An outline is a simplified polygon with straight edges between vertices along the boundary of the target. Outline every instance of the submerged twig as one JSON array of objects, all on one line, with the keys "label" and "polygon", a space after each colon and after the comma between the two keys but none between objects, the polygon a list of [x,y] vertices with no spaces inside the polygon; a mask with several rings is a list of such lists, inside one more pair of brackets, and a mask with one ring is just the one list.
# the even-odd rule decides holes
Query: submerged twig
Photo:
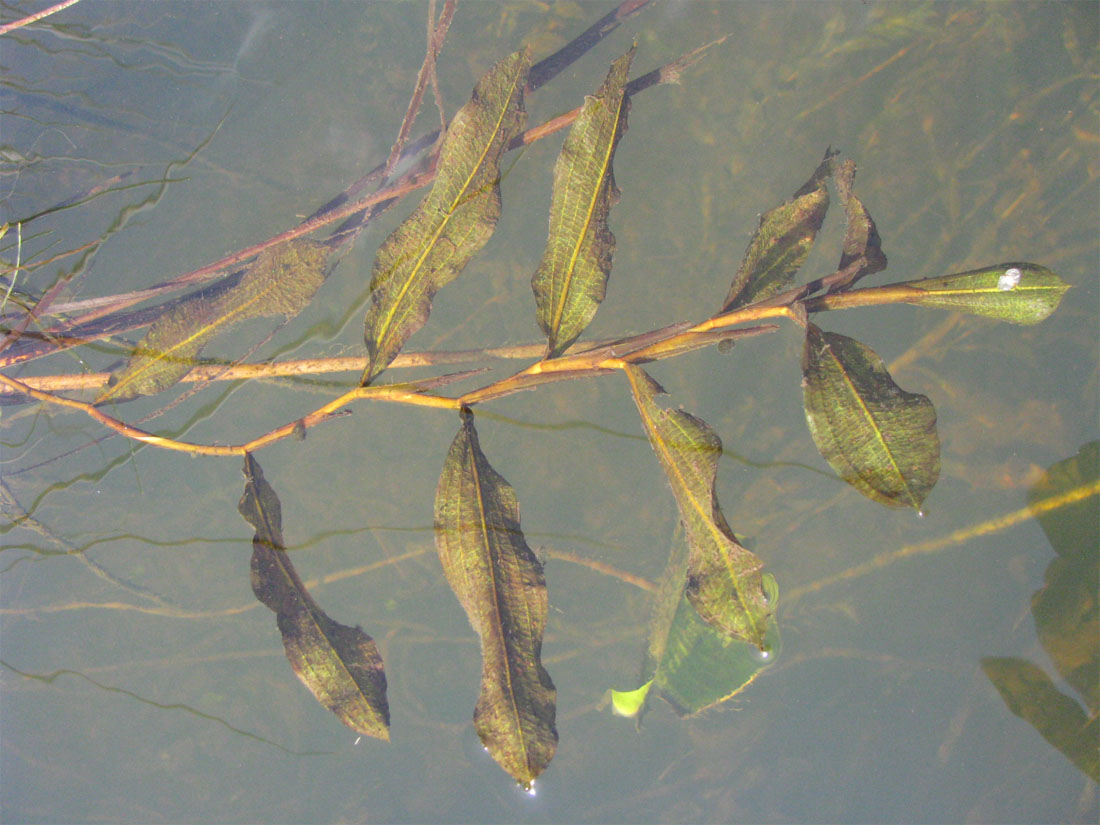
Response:
[{"label": "submerged twig", "polygon": [[455,11],[457,0],[445,0],[444,8],[436,22],[435,17],[435,0],[430,0],[428,18],[428,41],[425,57],[417,77],[415,87],[397,137],[388,156],[382,175],[383,180],[387,179],[400,159],[405,144],[420,107],[426,85],[430,82],[434,91],[441,121],[440,134],[446,127],[446,118],[436,76],[436,62]]},{"label": "submerged twig", "polygon": [[60,0],[62,1],[40,11],[3,25],[0,25],[0,36],[9,32],[28,25],[65,9],[76,4],[80,0]]}]

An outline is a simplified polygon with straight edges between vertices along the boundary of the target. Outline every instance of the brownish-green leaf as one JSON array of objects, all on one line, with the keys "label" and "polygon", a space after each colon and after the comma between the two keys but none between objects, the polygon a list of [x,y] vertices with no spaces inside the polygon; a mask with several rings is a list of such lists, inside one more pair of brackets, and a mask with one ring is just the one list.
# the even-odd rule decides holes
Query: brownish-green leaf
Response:
[{"label": "brownish-green leaf", "polygon": [[1022,262],[1009,262],[981,269],[945,276],[906,282],[897,286],[910,288],[901,300],[911,304],[957,311],[1024,325],[1036,324],[1048,317],[1057,307],[1069,286],[1050,270],[1037,264]]},{"label": "brownish-green leaf", "polygon": [[847,288],[864,276],[878,272],[886,267],[887,259],[881,248],[881,241],[875,223],[862,203],[852,192],[856,167],[851,159],[834,166],[834,176],[839,196],[844,203],[847,225],[842,254],[837,270],[838,277],[830,282],[828,292],[836,292]]},{"label": "brownish-green leaf", "polygon": [[619,196],[614,180],[612,162],[617,143],[626,129],[629,100],[624,94],[630,64],[635,52],[633,48],[614,62],[603,84],[594,96],[588,96],[564,143],[555,166],[548,240],[541,263],[532,279],[539,325],[549,338],[549,357],[557,357],[574,342],[591,320],[604,298],[616,240],[607,225],[608,212]]},{"label": "brownish-green leaf", "polygon": [[389,741],[389,714],[383,663],[374,641],[359,628],[342,625],[331,620],[312,599],[291,563],[285,550],[281,530],[281,504],[252,454],[246,454],[244,464],[245,490],[239,505],[240,514],[255,528],[251,566],[252,587],[257,598],[275,612],[287,657],[295,673],[321,704],[333,712],[348,727],[365,735]]},{"label": "brownish-green leaf", "polygon": [[831,170],[835,153],[829,152],[809,180],[788,200],[761,216],[759,225],[750,242],[722,308],[724,312],[767,298],[781,291],[789,285],[808,255],[825,216],[829,202],[826,181]]},{"label": "brownish-green leaf", "polygon": [[126,365],[96,399],[96,403],[158,393],[170,387],[190,371],[202,349],[214,336],[239,322],[257,317],[281,315],[292,318],[306,307],[325,279],[329,250],[321,243],[299,239],[268,248],[253,261],[235,286],[213,299],[204,298],[201,294],[167,312],[152,324]]},{"label": "brownish-green leaf", "polygon": [[693,607],[708,624],[730,637],[746,641],[764,651],[768,620],[774,610],[763,584],[760,560],[737,542],[723,515],[716,499],[715,482],[719,457],[722,451],[721,441],[705,422],[683,411],[662,409],[656,402],[656,396],[664,391],[640,368],[629,364],[625,369],[647,434],[673,489],[689,546],[685,591]]},{"label": "brownish-green leaf", "polygon": [[409,337],[427,322],[434,293],[457,277],[491,236],[501,211],[499,184],[500,158],[511,139],[522,130],[527,119],[522,100],[530,61],[525,49],[500,61],[480,79],[469,102],[458,111],[449,126],[441,148],[434,185],[417,209],[393,232],[378,251],[372,272],[370,304],[365,317],[365,339],[369,361],[360,383],[368,384],[392,361]]},{"label": "brownish-green leaf", "polygon": [[1100,783],[1100,751],[1097,746],[1099,729],[1096,715],[1089,716],[1076,701],[1060,692],[1048,676],[1038,667],[1024,660],[1013,658],[986,657],[981,660],[982,668],[996,688],[1010,711],[1033,726],[1040,735],[1065,756],[1080,770],[1095,781]]},{"label": "brownish-green leaf", "polygon": [[483,667],[480,694],[474,714],[475,729],[491,756],[526,789],[546,767],[554,755],[558,738],[555,723],[556,689],[539,659],[549,602],[542,567],[524,540],[519,521],[519,507],[513,488],[490,466],[480,447],[471,412],[463,411],[461,427],[446,458],[435,499],[435,532],[437,549],[448,581],[481,641]]},{"label": "brownish-green leaf", "polygon": [[918,509],[938,478],[940,463],[935,411],[927,396],[905,392],[894,383],[878,355],[859,341],[808,325],[802,359],[804,404],[809,428],[819,451],[842,478],[866,496],[887,505]]}]

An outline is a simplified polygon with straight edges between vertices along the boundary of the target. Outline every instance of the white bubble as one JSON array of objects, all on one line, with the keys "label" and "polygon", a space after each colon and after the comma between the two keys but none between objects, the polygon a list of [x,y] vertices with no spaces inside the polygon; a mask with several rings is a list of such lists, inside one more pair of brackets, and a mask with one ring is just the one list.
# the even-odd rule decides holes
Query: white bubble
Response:
[{"label": "white bubble", "polygon": [[761,649],[754,647],[751,650],[750,654],[754,661],[760,664],[770,663],[774,655],[773,649],[769,646],[764,647],[766,648]]},{"label": "white bubble", "polygon": [[1022,277],[1022,273],[1020,269],[1013,267],[1008,269],[999,277],[997,287],[1001,291],[1011,291],[1018,285]]}]

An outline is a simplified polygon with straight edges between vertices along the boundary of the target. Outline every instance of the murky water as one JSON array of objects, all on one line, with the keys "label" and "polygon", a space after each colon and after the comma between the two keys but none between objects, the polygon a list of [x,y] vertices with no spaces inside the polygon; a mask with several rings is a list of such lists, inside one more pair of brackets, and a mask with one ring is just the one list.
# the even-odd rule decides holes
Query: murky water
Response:
[{"label": "murky water", "polygon": [[[542,657],[558,689],[559,751],[531,797],[522,793],[482,750],[470,723],[480,671],[477,641],[444,579],[432,542],[432,496],[458,417],[444,411],[368,403],[257,456],[282,502],[283,531],[297,569],[329,616],[373,635],[387,664],[393,742],[358,741],[309,695],[289,670],[271,613],[253,599],[248,578],[251,529],[236,512],[244,482],[238,458],[195,458],[125,442],[80,413],[45,407],[3,407],[4,522],[0,574],[0,815],[6,821],[328,822],[333,821],[1096,821],[1096,786],[1007,708],[979,667],[983,656],[1017,656],[1052,671],[1028,611],[1054,551],[1034,519],[990,530],[971,529],[1022,508],[1041,471],[1097,437],[1098,19],[1095,4],[665,3],[645,10],[527,101],[532,125],[579,104],[636,37],[635,76],[729,32],[677,85],[639,93],[614,164],[622,199],[609,218],[618,241],[608,295],[588,334],[614,337],[713,314],[724,296],[759,216],[802,185],[830,144],[858,162],[857,192],[876,220],[890,264],[875,284],[960,271],[1000,261],[1037,261],[1075,287],[1051,320],[1026,328],[904,307],[822,314],[816,322],[873,346],[905,390],[927,394],[938,408],[943,470],[923,517],[879,507],[834,479],[809,438],[801,405],[798,330],[790,325],[720,353],[711,348],[651,366],[671,401],[708,421],[725,442],[717,489],[725,515],[779,580],[783,655],[727,707],[684,721],[656,702],[640,728],[597,707],[606,689],[636,687],[652,595],[608,567],[654,582],[677,535],[675,506],[621,375],[550,385],[479,407],[477,424],[488,460],[517,489],[527,541],[546,556],[551,612]],[[28,221],[0,241],[3,260],[35,264],[95,241],[95,245],[20,274],[15,287],[36,295],[70,272],[66,302],[151,286],[289,228],[386,157],[422,62],[426,9],[417,3],[81,3],[47,21],[2,37],[0,221]],[[444,289],[410,350],[467,349],[538,341],[529,282],[545,242],[552,169],[561,138],[548,137],[505,161],[503,216],[492,241],[458,281]],[[250,322],[212,344],[205,355],[254,360],[358,355],[373,251],[419,198],[412,194],[365,231],[305,312],[265,342],[271,323]],[[537,59],[560,47],[611,7],[602,4],[460,4],[440,61],[440,91],[451,116],[494,60],[528,43]],[[313,410],[358,380],[354,371],[324,378],[210,387],[143,426],[201,443],[239,443]],[[14,376],[103,370],[123,357],[119,341],[9,369]],[[835,203],[805,277],[833,271],[844,230]],[[165,405],[172,395],[118,406],[116,415],[133,422]],[[438,125],[430,94],[414,135]],[[393,370],[394,380],[434,373]],[[493,360],[494,377],[515,366]]]}]

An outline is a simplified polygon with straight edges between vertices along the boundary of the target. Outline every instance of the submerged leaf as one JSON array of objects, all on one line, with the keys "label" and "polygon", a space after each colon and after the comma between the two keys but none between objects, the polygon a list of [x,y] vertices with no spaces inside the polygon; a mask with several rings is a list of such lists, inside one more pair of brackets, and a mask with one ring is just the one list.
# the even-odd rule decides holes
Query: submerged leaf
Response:
[{"label": "submerged leaf", "polygon": [[481,641],[483,666],[480,696],[474,714],[475,729],[492,758],[527,789],[553,758],[558,737],[555,725],[556,689],[539,659],[549,602],[542,567],[528,546],[520,529],[518,504],[513,488],[492,468],[482,452],[471,412],[463,411],[462,426],[450,447],[437,490],[435,504],[435,532],[437,549],[449,583]]},{"label": "submerged leaf", "polygon": [[1009,262],[981,269],[950,275],[902,283],[895,286],[910,288],[901,300],[911,304],[957,311],[1024,325],[1036,324],[1048,317],[1057,307],[1069,286],[1050,270],[1037,264],[1022,262]]},{"label": "submerged leaf", "polygon": [[[650,629],[642,677],[649,680],[636,691],[610,691],[609,695],[616,715],[640,717],[649,696],[657,695],[668,701],[680,716],[694,715],[736,696],[752,683],[761,671],[776,661],[781,644],[777,625],[773,617],[768,623],[765,652],[742,640],[733,640],[702,621],[684,593],[686,574],[686,553],[678,541],[673,547],[657,598],[657,603]],[[778,604],[778,587],[773,577],[765,572],[762,582],[770,604],[774,607]]]},{"label": "submerged leaf", "polygon": [[343,724],[364,735],[389,741],[389,714],[383,663],[374,641],[359,628],[342,625],[331,620],[312,599],[285,552],[281,528],[281,504],[252,454],[246,454],[244,466],[246,485],[239,507],[240,514],[255,528],[251,566],[252,587],[257,598],[275,612],[287,657],[295,673],[321,704],[336,714]]},{"label": "submerged leaf", "polygon": [[1063,680],[1077,691],[1094,714],[1100,709],[1100,546],[1100,510],[1096,491],[1100,477],[1100,442],[1094,441],[1082,446],[1077,455],[1054,464],[1028,493],[1029,503],[1033,505],[1090,490],[1091,494],[1040,515],[1039,521],[1057,555],[1046,568],[1043,586],[1032,595],[1031,608],[1040,642]]},{"label": "submerged leaf", "polygon": [[389,237],[377,252],[372,275],[370,303],[365,318],[365,339],[369,362],[360,382],[366,385],[387,367],[409,338],[427,322],[435,292],[456,278],[491,236],[500,214],[499,161],[512,138],[522,130],[527,119],[522,100],[530,60],[525,49],[501,60],[478,81],[470,100],[458,111],[449,126],[440,150],[434,187],[416,209]]},{"label": "submerged leaf", "polygon": [[823,332],[811,323],[807,329],[802,361],[804,406],[810,431],[821,454],[842,478],[866,496],[887,505],[918,509],[937,481],[940,467],[935,411],[927,396],[905,392],[893,382],[878,354],[856,340],[835,333]]},{"label": "submerged leaf", "polygon": [[747,641],[763,651],[767,646],[766,637],[768,620],[775,610],[765,590],[761,572],[762,562],[737,542],[718,505],[714,487],[722,446],[718,437],[705,422],[685,412],[659,408],[655,399],[661,388],[639,367],[628,364],[625,368],[648,437],[671,484],[685,530],[689,548],[684,589],[691,604],[708,624],[730,637]]},{"label": "submerged leaf", "polygon": [[789,285],[808,255],[827,211],[829,200],[826,184],[827,176],[831,170],[835,153],[827,152],[825,157],[810,179],[788,200],[761,216],[759,225],[750,242],[721,310],[725,312],[775,295]]},{"label": "submerged leaf", "polygon": [[1038,667],[1024,660],[1008,657],[988,657],[981,660],[982,669],[998,691],[1010,711],[1033,726],[1040,735],[1065,756],[1080,770],[1095,781],[1100,783],[1100,755],[1097,748],[1098,726],[1096,714],[1089,716],[1075,700],[1059,691],[1049,677]]},{"label": "submerged leaf", "polygon": [[[737,695],[752,683],[762,670],[776,661],[781,646],[778,627],[774,620],[768,621],[764,651],[745,641],[729,639],[701,620],[683,595],[679,601],[661,658],[654,662],[654,689],[682,716],[693,715],[726,701]],[[772,580],[769,574],[764,574],[765,581]]]},{"label": "submerged leaf", "polygon": [[195,360],[211,338],[239,322],[262,316],[295,316],[306,307],[325,279],[329,251],[322,243],[298,239],[268,248],[257,256],[234,287],[209,300],[200,293],[167,312],[153,323],[124,368],[112,378],[110,384],[98,395],[95,404],[161,392],[176,383],[195,366]]},{"label": "submerged leaf", "polygon": [[614,62],[603,84],[594,96],[588,96],[564,143],[555,166],[548,241],[539,267],[531,281],[536,300],[538,323],[549,338],[549,357],[557,357],[575,341],[593,317],[605,295],[607,281],[611,268],[615,239],[607,224],[608,211],[618,197],[612,167],[613,156],[618,142],[626,128],[629,99],[623,94],[634,50],[633,46],[627,53]]},{"label": "submerged leaf", "polygon": [[651,679],[635,690],[623,691],[610,689],[606,695],[611,704],[612,710],[616,715],[631,718],[639,716],[646,704],[653,680]]}]

